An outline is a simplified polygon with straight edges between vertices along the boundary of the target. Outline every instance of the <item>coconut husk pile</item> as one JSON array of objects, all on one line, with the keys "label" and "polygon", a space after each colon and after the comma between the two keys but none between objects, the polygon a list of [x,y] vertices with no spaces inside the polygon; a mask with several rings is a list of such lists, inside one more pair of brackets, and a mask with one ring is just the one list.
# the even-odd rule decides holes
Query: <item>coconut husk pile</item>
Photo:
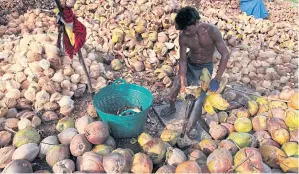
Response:
[{"label": "coconut husk pile", "polygon": [[[94,1],[78,0],[74,5],[75,11],[87,28],[87,40],[85,47],[87,52],[104,54],[103,63],[111,65],[112,69],[117,71],[125,69],[130,72],[144,72],[152,78],[150,84],[158,83],[170,88],[174,76],[178,70],[179,49],[178,40],[178,32],[173,25],[177,9],[188,4],[180,1],[149,1],[145,0],[131,1],[120,0],[114,1]],[[296,15],[286,15],[295,12],[288,3],[282,3],[278,5],[273,2],[266,3],[270,11],[270,20],[259,20],[240,12],[236,1],[218,1],[212,4],[208,1],[200,2],[199,10],[203,20],[215,25],[220,29],[224,39],[231,53],[229,64],[224,76],[229,77],[229,81],[237,81],[250,86],[261,92],[268,92],[274,89],[281,89],[285,86],[298,87],[297,58],[297,35],[298,31]],[[48,32],[56,32],[54,17],[39,10],[30,10],[22,16],[17,11],[6,16],[10,22],[5,26],[0,26],[0,34],[4,38],[12,34],[19,34],[23,35],[27,33],[37,34]],[[216,51],[214,55],[214,76],[217,69],[221,55]],[[281,20],[275,20],[273,15],[284,16],[289,21]]]},{"label": "coconut husk pile", "polygon": [[[10,109],[7,113],[1,108],[1,121],[0,134],[1,138],[0,159],[0,167],[3,173],[15,173],[20,172],[37,173],[48,172],[59,173],[63,172],[84,173],[94,172],[101,173],[164,173],[179,173],[183,172],[204,173],[220,172],[238,173],[242,172],[247,173],[253,172],[274,173],[291,172],[296,173],[298,169],[298,113],[298,92],[288,87],[282,91],[273,95],[256,97],[244,95],[226,88],[221,94],[208,94],[213,97],[217,96],[225,103],[243,103],[243,107],[228,111],[227,105],[209,98],[211,106],[215,112],[210,115],[210,108],[204,108],[205,121],[210,127],[209,132],[212,138],[196,142],[186,149],[181,149],[177,146],[183,122],[179,120],[169,123],[156,138],[144,132],[140,134],[137,139],[132,139],[131,143],[140,146],[141,151],[135,152],[127,148],[119,148],[114,138],[109,135],[109,126],[105,123],[94,118],[92,111],[76,120],[72,117],[65,117],[60,119],[55,126],[55,134],[48,136],[42,136],[36,125],[40,124],[39,116],[33,112]],[[45,161],[48,167],[43,169],[33,169],[33,164],[36,159]],[[48,117],[43,115],[42,118],[55,118],[47,113]]]}]

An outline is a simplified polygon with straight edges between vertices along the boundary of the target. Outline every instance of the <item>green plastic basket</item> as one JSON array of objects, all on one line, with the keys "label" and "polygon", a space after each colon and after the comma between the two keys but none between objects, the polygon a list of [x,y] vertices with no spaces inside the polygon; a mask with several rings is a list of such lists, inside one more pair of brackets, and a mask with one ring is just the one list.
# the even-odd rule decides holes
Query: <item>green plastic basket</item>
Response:
[{"label": "green plastic basket", "polygon": [[[127,83],[121,79],[117,79],[114,83],[103,88],[97,93],[95,94],[94,98],[93,103],[98,114],[102,121],[106,122],[109,126],[111,133],[114,138],[133,138],[137,137],[142,133],[148,112],[153,103],[153,96],[151,92],[147,89],[141,86]],[[125,107],[137,107],[142,107],[142,111],[131,115],[125,116],[121,116],[113,114]]]}]

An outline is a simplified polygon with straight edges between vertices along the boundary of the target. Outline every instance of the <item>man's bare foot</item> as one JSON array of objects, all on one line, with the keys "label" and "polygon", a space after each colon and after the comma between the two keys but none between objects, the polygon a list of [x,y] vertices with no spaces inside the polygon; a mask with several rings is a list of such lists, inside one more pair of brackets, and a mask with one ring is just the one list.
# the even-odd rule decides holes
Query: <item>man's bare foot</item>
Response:
[{"label": "man's bare foot", "polygon": [[174,107],[167,107],[162,109],[160,114],[162,118],[163,117],[167,117],[175,113],[176,112],[176,108]]}]

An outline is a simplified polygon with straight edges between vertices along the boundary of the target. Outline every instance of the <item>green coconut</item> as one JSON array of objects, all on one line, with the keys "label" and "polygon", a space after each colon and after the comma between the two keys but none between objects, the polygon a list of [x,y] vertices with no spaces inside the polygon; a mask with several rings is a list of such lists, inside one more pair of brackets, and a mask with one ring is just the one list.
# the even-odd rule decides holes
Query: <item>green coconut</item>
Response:
[{"label": "green coconut", "polygon": [[298,152],[299,148],[298,148],[299,146],[297,142],[287,142],[283,144],[281,148],[286,154],[288,157],[292,157],[293,156],[298,157]]},{"label": "green coconut", "polygon": [[167,151],[165,143],[160,139],[159,138],[155,138],[149,141],[142,147],[144,152],[149,156],[153,163],[154,164],[160,164],[163,160],[165,158],[166,152]]},{"label": "green coconut", "polygon": [[250,147],[252,143],[252,137],[249,133],[237,132],[233,132],[231,133],[230,133],[227,139],[230,140],[232,140],[239,148]]},{"label": "green coconut", "polygon": [[16,133],[13,139],[13,145],[17,147],[19,147],[25,144],[32,143],[34,143],[39,144],[40,140],[40,136],[36,129],[32,128],[26,128],[21,130]]},{"label": "green coconut", "polygon": [[60,119],[57,124],[56,127],[56,129],[60,132],[61,132],[66,129],[69,128],[75,128],[75,120],[71,117],[65,117],[61,119]]},{"label": "green coconut", "polygon": [[234,127],[237,132],[250,132],[252,129],[252,124],[250,119],[245,117],[241,117],[237,118],[234,124]]}]

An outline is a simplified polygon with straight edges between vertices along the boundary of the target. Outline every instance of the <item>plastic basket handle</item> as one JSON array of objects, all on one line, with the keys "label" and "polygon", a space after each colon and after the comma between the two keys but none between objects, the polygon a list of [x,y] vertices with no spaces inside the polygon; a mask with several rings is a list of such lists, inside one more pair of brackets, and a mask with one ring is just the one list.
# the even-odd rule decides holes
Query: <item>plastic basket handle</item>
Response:
[{"label": "plastic basket handle", "polygon": [[124,84],[128,83],[123,79],[116,79],[112,84],[113,85]]},{"label": "plastic basket handle", "polygon": [[124,111],[119,115],[123,116],[128,113],[128,114],[132,115],[130,114],[134,114],[137,113],[133,110],[127,110],[125,111]]}]

